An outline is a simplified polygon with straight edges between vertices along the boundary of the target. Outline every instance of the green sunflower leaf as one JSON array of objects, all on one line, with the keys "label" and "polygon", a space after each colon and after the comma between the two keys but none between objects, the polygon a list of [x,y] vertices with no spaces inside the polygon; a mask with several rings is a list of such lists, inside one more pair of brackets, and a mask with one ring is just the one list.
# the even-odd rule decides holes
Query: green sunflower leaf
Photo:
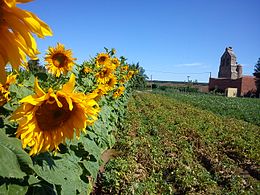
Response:
[{"label": "green sunflower leaf", "polygon": [[88,153],[93,155],[96,159],[100,159],[101,154],[101,150],[100,147],[98,147],[94,140],[91,140],[85,137],[82,138],[84,145],[85,152],[86,150]]},{"label": "green sunflower leaf", "polygon": [[28,181],[29,185],[32,185],[40,182],[40,180],[34,176],[32,175],[30,175]]},{"label": "green sunflower leaf", "polygon": [[29,87],[35,88],[34,87],[34,83],[35,79],[34,75],[31,74],[29,77],[29,78],[24,79],[22,84],[24,85],[22,86]]},{"label": "green sunflower leaf", "polygon": [[9,89],[12,95],[14,92],[15,94],[14,96],[20,100],[21,99],[29,95],[33,94],[33,91],[28,88],[29,87],[14,85],[16,84],[12,84]]},{"label": "green sunflower leaf", "polygon": [[57,160],[52,159],[52,163],[48,162],[44,159],[40,162],[39,163],[34,165],[35,170],[37,175],[49,183],[57,185],[61,185],[62,193],[63,194],[76,194],[77,189],[80,193],[82,191],[81,178],[80,178],[83,172],[83,171],[78,163],[73,162],[70,158],[72,158],[68,155],[63,155],[61,159],[57,159]]},{"label": "green sunflower leaf", "polygon": [[84,167],[87,169],[90,174],[94,179],[95,180],[97,179],[97,175],[99,170],[99,163],[97,162],[84,160],[83,163]]},{"label": "green sunflower leaf", "polygon": [[28,186],[24,186],[13,184],[7,185],[7,186],[4,184],[0,186],[0,194],[11,195],[22,195],[26,194],[27,190],[28,190]]},{"label": "green sunflower leaf", "polygon": [[20,140],[16,138],[12,138],[7,136],[3,131],[0,131],[0,141],[1,139],[0,146],[0,176],[10,178],[22,178],[27,175],[24,173],[28,171],[28,167],[32,169],[33,169],[32,161],[29,155],[22,149]]}]

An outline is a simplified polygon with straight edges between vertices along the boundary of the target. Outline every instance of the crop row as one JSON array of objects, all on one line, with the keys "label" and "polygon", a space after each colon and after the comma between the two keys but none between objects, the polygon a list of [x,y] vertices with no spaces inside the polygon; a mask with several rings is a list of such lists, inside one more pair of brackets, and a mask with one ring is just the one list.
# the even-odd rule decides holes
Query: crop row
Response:
[{"label": "crop row", "polygon": [[170,194],[174,193],[178,194],[189,193],[208,194],[213,193],[217,194],[230,193],[256,193],[260,191],[259,175],[260,149],[258,133],[260,129],[256,126],[239,120],[231,119],[224,119],[207,111],[201,110],[168,97],[158,94],[138,93],[130,102],[128,107],[129,111],[125,129],[119,132],[116,147],[120,152],[119,157],[109,162],[106,167],[106,172],[103,178],[103,191],[116,193],[120,192],[142,194],[145,192],[152,193]]}]

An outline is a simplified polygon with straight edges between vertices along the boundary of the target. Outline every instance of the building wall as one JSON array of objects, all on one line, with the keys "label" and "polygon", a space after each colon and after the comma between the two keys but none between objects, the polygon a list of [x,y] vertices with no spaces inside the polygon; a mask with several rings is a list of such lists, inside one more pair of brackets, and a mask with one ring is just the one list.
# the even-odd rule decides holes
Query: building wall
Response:
[{"label": "building wall", "polygon": [[224,78],[210,78],[209,83],[209,91],[216,90],[214,89],[219,90],[223,92],[228,88],[236,88],[238,89],[237,93],[239,97],[241,93],[241,80],[243,79],[236,79],[236,80]]},{"label": "building wall", "polygon": [[250,92],[255,91],[256,91],[255,78],[252,76],[244,76],[242,77],[234,80],[234,79],[215,78],[210,78],[209,83],[209,91],[216,89],[220,90],[224,92],[227,88],[237,88],[237,92],[238,96],[243,96]]},{"label": "building wall", "polygon": [[251,91],[253,92],[256,92],[256,90],[255,77],[253,76],[245,76],[243,77],[242,78],[241,94],[241,96],[247,95],[246,94]]}]

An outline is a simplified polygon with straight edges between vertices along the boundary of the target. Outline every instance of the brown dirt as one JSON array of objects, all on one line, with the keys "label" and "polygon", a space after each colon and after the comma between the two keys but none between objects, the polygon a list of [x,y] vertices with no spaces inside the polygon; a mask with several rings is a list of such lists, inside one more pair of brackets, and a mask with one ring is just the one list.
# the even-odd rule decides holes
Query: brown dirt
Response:
[{"label": "brown dirt", "polygon": [[105,170],[105,168],[104,168],[107,162],[112,158],[116,157],[118,154],[119,153],[115,150],[113,149],[109,149],[105,151],[104,151],[101,157],[102,161],[103,159],[103,164],[104,165],[100,166],[99,170],[102,174]]}]

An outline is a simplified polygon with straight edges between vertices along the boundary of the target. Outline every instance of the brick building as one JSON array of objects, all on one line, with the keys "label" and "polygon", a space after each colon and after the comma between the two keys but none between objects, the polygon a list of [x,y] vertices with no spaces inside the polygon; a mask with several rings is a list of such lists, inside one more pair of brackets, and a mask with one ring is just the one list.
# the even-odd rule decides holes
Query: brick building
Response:
[{"label": "brick building", "polygon": [[245,96],[252,92],[256,92],[255,77],[253,76],[243,76],[242,73],[242,65],[238,64],[236,60],[236,57],[233,51],[232,47],[227,47],[221,58],[220,63],[218,75],[218,78],[210,78],[209,81],[209,91],[216,90],[221,92],[225,92],[230,88],[236,88],[237,90],[237,96]]}]

